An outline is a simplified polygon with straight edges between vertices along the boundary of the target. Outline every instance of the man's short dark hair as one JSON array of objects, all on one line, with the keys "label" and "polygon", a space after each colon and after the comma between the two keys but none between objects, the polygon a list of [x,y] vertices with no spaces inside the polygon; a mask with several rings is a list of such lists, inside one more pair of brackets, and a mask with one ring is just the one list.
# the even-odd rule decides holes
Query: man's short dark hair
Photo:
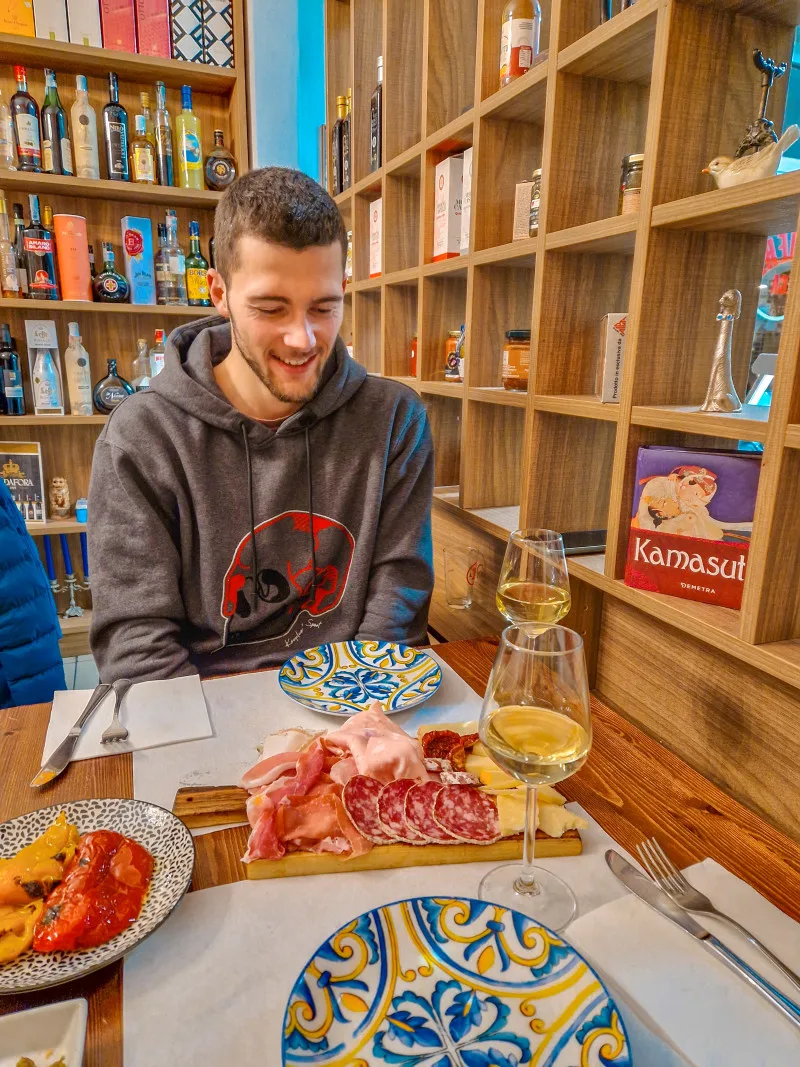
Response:
[{"label": "man's short dark hair", "polygon": [[296,250],[333,244],[338,241],[341,245],[343,268],[346,255],[347,237],[343,219],[331,196],[316,182],[307,175],[294,169],[279,167],[268,167],[250,171],[236,180],[224,194],[216,209],[214,222],[215,264],[227,283],[238,265],[238,241],[241,236],[249,235]]}]

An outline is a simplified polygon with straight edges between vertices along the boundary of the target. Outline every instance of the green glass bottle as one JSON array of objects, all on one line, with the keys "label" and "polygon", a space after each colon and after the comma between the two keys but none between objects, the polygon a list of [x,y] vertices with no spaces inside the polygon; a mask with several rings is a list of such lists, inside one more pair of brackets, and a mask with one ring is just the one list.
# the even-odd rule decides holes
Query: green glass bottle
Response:
[{"label": "green glass bottle", "polygon": [[207,277],[209,266],[208,261],[203,257],[200,246],[200,238],[199,225],[198,221],[192,221],[189,228],[190,238],[190,247],[189,254],[186,258],[186,273],[188,300],[189,306],[211,307]]}]

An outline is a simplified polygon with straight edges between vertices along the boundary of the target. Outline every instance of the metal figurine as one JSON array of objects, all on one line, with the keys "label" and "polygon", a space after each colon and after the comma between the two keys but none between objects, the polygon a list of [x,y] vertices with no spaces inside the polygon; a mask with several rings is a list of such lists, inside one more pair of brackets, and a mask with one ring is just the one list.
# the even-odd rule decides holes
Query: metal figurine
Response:
[{"label": "metal figurine", "polygon": [[66,611],[63,613],[66,618],[82,616],[84,612],[83,608],[77,604],[75,594],[78,583],[74,573],[66,534],[60,534],[60,540],[62,553],[64,564],[66,588],[68,592],[69,602]]},{"label": "metal figurine", "polygon": [[736,153],[735,159],[756,152],[778,140],[774,130],[774,123],[766,118],[769,95],[774,82],[784,76],[787,70],[787,62],[776,64],[774,60],[764,56],[760,49],[755,49],[753,53],[753,63],[761,73],[761,87],[762,91],[759,114],[755,122],[747,128],[747,132]]},{"label": "metal figurine", "polygon": [[733,322],[740,317],[742,296],[738,290],[732,289],[725,292],[720,299],[720,312],[716,319],[721,323],[713,359],[710,379],[705,399],[699,410],[704,412],[733,413],[742,410],[742,405],[735,388],[732,378],[731,356],[732,350]]}]

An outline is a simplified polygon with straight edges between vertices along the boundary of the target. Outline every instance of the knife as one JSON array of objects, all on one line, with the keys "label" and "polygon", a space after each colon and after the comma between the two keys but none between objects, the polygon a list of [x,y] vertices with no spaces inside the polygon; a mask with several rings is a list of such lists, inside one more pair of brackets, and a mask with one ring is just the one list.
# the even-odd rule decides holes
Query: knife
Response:
[{"label": "knife", "polygon": [[677,925],[696,939],[727,966],[742,978],[793,1023],[800,1028],[800,1007],[773,986],[731,950],[697,922],[690,914],[676,904],[648,877],[642,873],[615,851],[610,849],[605,852],[606,861],[611,871],[626,888],[663,916]]},{"label": "knife", "polygon": [[94,711],[112,688],[111,683],[100,683],[96,687],[79,717],[64,739],[48,758],[30,784],[31,787],[41,787],[52,781],[63,772],[69,763],[83,728]]}]

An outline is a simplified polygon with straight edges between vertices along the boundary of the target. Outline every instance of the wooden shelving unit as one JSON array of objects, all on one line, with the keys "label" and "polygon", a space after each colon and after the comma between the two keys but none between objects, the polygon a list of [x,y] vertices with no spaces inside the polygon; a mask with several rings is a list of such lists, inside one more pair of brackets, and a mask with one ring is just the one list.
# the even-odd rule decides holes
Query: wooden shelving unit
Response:
[{"label": "wooden shelving unit", "polygon": [[[493,598],[508,531],[520,525],[609,530],[606,553],[570,559],[574,600],[567,622],[585,634],[593,682],[602,695],[699,769],[794,835],[800,837],[800,692],[800,522],[795,504],[800,487],[800,295],[790,287],[770,410],[747,408],[737,417],[700,414],[713,352],[718,296],[729,287],[742,290],[745,309],[736,331],[733,376],[744,393],[766,236],[798,229],[800,176],[797,172],[720,191],[700,172],[715,155],[732,152],[758,108],[761,87],[750,57],[754,47],[790,61],[800,13],[799,0],[644,0],[600,26],[596,0],[543,0],[542,58],[524,78],[498,90],[500,0],[326,0],[328,119],[333,122],[335,94],[354,88],[354,145],[362,144],[378,54],[385,58],[384,160],[379,172],[368,174],[368,156],[354,152],[354,186],[337,198],[355,242],[355,283],[347,299],[346,338],[368,370],[411,383],[427,404],[436,451],[434,626],[449,639],[501,629]],[[739,440],[762,442],[764,457],[742,609],[735,611],[632,589],[623,584],[637,447],[647,443],[730,448]],[[434,165],[468,146],[473,147],[470,253],[441,263],[431,263]],[[629,311],[621,403],[601,404],[594,394],[600,320],[608,311]],[[445,603],[443,545],[480,548],[483,560],[471,611],[451,611]],[[529,327],[533,335],[529,393],[505,393],[500,384],[504,331]],[[543,167],[539,234],[525,241],[511,242],[514,185]],[[622,156],[646,153],[640,211],[620,217],[617,202]],[[383,197],[383,274],[366,284],[369,203]],[[462,321],[467,325],[464,386],[444,382],[444,340]],[[769,115],[782,129],[786,79],[773,88]],[[418,376],[408,381],[408,355],[413,335],[418,335]]]},{"label": "wooden shelving unit", "polygon": [[[206,255],[219,193],[109,181],[106,176],[99,117],[108,98],[108,73],[113,70],[119,78],[120,100],[128,112],[130,127],[140,109],[139,92],[148,89],[152,108],[156,107],[154,83],[160,79],[167,87],[167,104],[173,123],[180,110],[180,86],[192,86],[194,110],[201,120],[203,156],[213,148],[213,130],[222,128],[227,146],[236,158],[241,173],[249,168],[249,152],[244,0],[233,0],[235,65],[232,69],[0,34],[0,87],[7,101],[15,90],[12,65],[22,62],[26,65],[29,89],[41,108],[44,97],[44,66],[56,70],[60,98],[68,113],[75,98],[75,74],[86,75],[91,103],[97,115],[101,142],[101,179],[96,181],[53,175],[0,171],[0,182],[10,214],[13,203],[20,202],[28,219],[28,193],[39,193],[40,204],[49,203],[54,211],[82,215],[87,219],[88,238],[100,263],[102,241],[112,242],[118,268],[122,269],[121,220],[126,214],[150,218],[155,243],[157,223],[163,221],[167,208],[177,211],[180,240],[188,252],[188,223],[195,218],[200,224],[202,246]],[[169,332],[182,322],[215,314],[214,309],[15,299],[0,299],[0,321],[8,322],[23,363],[27,411],[34,411],[29,379],[25,331],[25,319],[54,319],[62,358],[67,345],[67,322],[77,321],[90,358],[93,383],[105,375],[107,357],[115,357],[121,374],[130,379],[139,336],[152,343],[155,328]],[[6,441],[40,441],[45,482],[56,476],[67,477],[72,503],[88,492],[93,449],[107,416],[28,416],[0,418],[0,438]],[[88,652],[89,610],[80,619],[62,620],[64,656]],[[86,527],[71,518],[28,527],[39,543],[42,534],[69,534],[73,562],[79,565],[81,557],[77,534]],[[62,578],[61,552],[54,550],[57,573]]]}]

